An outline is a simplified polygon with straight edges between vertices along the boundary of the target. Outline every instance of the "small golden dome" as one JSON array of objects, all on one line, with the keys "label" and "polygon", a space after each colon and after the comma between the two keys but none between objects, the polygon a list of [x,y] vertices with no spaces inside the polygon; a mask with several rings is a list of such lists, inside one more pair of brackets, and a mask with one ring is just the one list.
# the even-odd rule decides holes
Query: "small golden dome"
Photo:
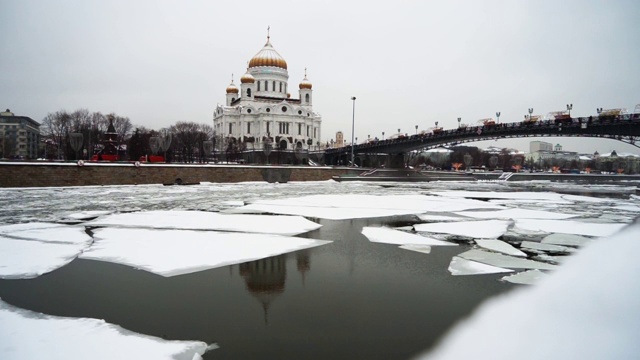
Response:
[{"label": "small golden dome", "polygon": [[237,94],[239,93],[239,90],[236,85],[232,81],[230,85],[226,88],[226,93],[228,94],[232,93]]},{"label": "small golden dome", "polygon": [[255,83],[255,79],[251,74],[247,72],[242,76],[240,80],[242,84],[249,83]]},{"label": "small golden dome", "polygon": [[262,66],[278,67],[287,70],[287,63],[282,57],[272,46],[268,37],[267,42],[264,46],[249,62],[249,67],[264,67]]},{"label": "small golden dome", "polygon": [[308,80],[305,75],[305,77],[301,83],[299,85],[299,89],[312,89],[312,83],[308,81]]}]

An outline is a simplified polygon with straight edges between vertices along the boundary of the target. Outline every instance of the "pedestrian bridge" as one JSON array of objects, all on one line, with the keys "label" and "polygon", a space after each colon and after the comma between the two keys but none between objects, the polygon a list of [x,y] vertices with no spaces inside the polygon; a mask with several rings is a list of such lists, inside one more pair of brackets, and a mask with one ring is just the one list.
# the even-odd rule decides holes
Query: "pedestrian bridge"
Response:
[{"label": "pedestrian bridge", "polygon": [[392,157],[416,150],[426,150],[443,146],[452,146],[475,141],[512,138],[566,136],[564,137],[607,138],[624,142],[640,148],[638,140],[640,136],[640,113],[613,116],[595,116],[575,118],[568,117],[561,120],[547,120],[532,122],[501,123],[481,126],[470,126],[424,133],[385,140],[378,140],[346,147],[327,149],[324,155],[325,164],[333,165],[350,163],[352,150],[354,155],[373,154],[384,154]]}]

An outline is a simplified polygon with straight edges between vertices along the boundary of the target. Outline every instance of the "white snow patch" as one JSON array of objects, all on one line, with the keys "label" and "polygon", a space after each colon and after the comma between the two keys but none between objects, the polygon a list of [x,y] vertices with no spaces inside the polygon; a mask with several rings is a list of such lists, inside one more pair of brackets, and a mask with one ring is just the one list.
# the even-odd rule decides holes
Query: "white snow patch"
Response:
[{"label": "white snow patch", "polygon": [[503,277],[501,280],[516,284],[532,285],[537,283],[543,279],[550,276],[539,270],[534,269]]},{"label": "white snow patch", "polygon": [[14,239],[0,236],[0,278],[7,279],[25,279],[34,278],[46,273],[50,272],[65,265],[75,259],[87,245],[84,243],[51,243],[29,240]]},{"label": "white snow patch", "polygon": [[466,259],[476,261],[490,265],[501,267],[516,269],[531,269],[552,270],[557,267],[554,265],[538,262],[531,260],[514,257],[496,253],[475,249],[473,249],[458,255],[458,256]]},{"label": "white snow patch", "polygon": [[402,245],[409,244],[435,246],[457,246],[456,243],[449,242],[435,239],[419,235],[396,230],[384,227],[363,227],[362,234],[367,237],[370,242]]},{"label": "white snow patch", "polygon": [[230,233],[210,231],[172,230],[138,229],[104,228],[95,230],[94,235],[95,243],[79,257],[81,258],[112,262],[132,266],[167,277],[190,273],[223,266],[251,261],[326,244],[332,241],[328,241],[266,234]]},{"label": "white snow patch", "polygon": [[456,214],[473,218],[486,219],[566,219],[580,216],[576,214],[570,214],[558,213],[547,211],[534,210],[517,208],[510,209],[493,211],[469,211],[457,212]]},{"label": "white snow patch", "polygon": [[398,247],[402,249],[423,253],[426,254],[430,254],[431,250],[431,246],[425,245],[409,244],[405,244],[407,245],[402,245]]},{"label": "white snow patch", "polygon": [[512,272],[514,270],[489,265],[474,261],[469,260],[456,256],[454,256],[451,261],[448,269],[451,274],[455,276],[462,275],[470,275],[487,274],[508,272]]},{"label": "white snow patch", "polygon": [[479,239],[475,240],[476,244],[481,247],[492,251],[501,253],[512,256],[521,257],[527,257],[526,253],[522,252],[511,245],[503,241],[494,239],[487,239],[483,240]]},{"label": "white snow patch", "polygon": [[319,228],[322,226],[299,216],[242,215],[224,214],[199,211],[149,211],[141,212],[109,215],[84,224],[88,226],[104,226],[138,228],[172,229],[191,230],[210,230],[289,235],[295,235],[305,233]]},{"label": "white snow patch", "polygon": [[146,335],[138,334],[101,320],[88,318],[71,318],[46,315],[14,307],[0,300],[0,356],[3,360],[34,359],[46,358],[51,360],[88,359],[98,360],[105,359],[131,360],[148,359],[198,359],[207,350],[207,344],[199,341],[169,341]]},{"label": "white snow patch", "polygon": [[549,233],[559,233],[580,235],[593,236],[608,236],[618,231],[627,224],[613,223],[592,223],[569,220],[548,220],[526,219],[517,219],[515,228],[525,229],[531,231],[541,231]]},{"label": "white snow patch", "polygon": [[[444,339],[436,349],[422,358],[430,360],[476,359],[513,359],[528,360],[552,358],[557,359],[635,359],[640,351],[638,336],[640,329],[640,308],[637,303],[640,296],[640,262],[634,261],[630,254],[640,254],[640,223],[635,223],[612,237],[591,243],[578,253],[568,258],[556,271],[533,287],[525,287],[491,299],[481,305],[469,319],[456,326]],[[526,334],[526,343],[536,345],[523,348],[523,334]]]},{"label": "white snow patch", "polygon": [[451,223],[436,223],[418,224],[414,225],[414,229],[420,232],[443,233],[474,238],[496,238],[504,234],[511,222],[510,221],[496,220],[486,220],[484,221],[463,221]]},{"label": "white snow patch", "polygon": [[69,214],[63,217],[65,219],[82,220],[86,220],[95,218],[101,216],[111,214],[113,213],[113,211],[103,210],[96,210],[94,211],[86,211]]},{"label": "white snow patch", "polygon": [[588,244],[594,241],[594,239],[578,235],[568,234],[550,234],[540,241],[541,243],[548,244],[560,245],[565,246],[583,246]]}]

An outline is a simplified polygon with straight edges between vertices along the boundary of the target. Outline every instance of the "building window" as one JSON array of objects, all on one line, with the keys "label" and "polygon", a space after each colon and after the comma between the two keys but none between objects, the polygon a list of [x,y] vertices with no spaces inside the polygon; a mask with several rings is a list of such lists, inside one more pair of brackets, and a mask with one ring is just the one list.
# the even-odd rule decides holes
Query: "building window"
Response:
[{"label": "building window", "polygon": [[268,135],[270,132],[270,123],[268,122],[265,124],[267,125],[266,130]]},{"label": "building window", "polygon": [[279,86],[279,90],[282,94],[283,89],[283,85],[282,82],[280,82]]},{"label": "building window", "polygon": [[257,91],[260,91],[261,87],[260,86],[260,81],[258,81],[257,84]]},{"label": "building window", "polygon": [[233,124],[231,123],[229,123],[229,134],[232,134],[233,126]]},{"label": "building window", "polygon": [[268,91],[268,81],[263,82],[265,83],[265,91]]},{"label": "building window", "polygon": [[276,83],[274,80],[272,83],[272,91],[276,92],[274,91],[276,91]]},{"label": "building window", "polygon": [[270,108],[266,108],[266,112],[270,112]]},{"label": "building window", "polygon": [[300,110],[298,110],[298,115],[301,115],[302,113],[302,111]]},{"label": "building window", "polygon": [[302,125],[300,122],[298,125],[298,135],[302,135]]},{"label": "building window", "polygon": [[232,96],[231,102],[234,102],[236,99],[233,97]]},{"label": "building window", "polygon": [[305,97],[305,102],[308,103],[309,103],[310,96],[308,95],[310,94],[306,94]]},{"label": "building window", "polygon": [[309,137],[310,130],[310,126],[307,126],[306,131],[306,136]]},{"label": "building window", "polygon": [[247,123],[247,133],[250,134],[251,132],[251,123]]},{"label": "building window", "polygon": [[287,107],[285,106],[284,105],[281,109],[283,113],[287,111]]},{"label": "building window", "polygon": [[251,109],[247,109],[247,113],[249,114],[253,111]]},{"label": "building window", "polygon": [[250,97],[251,97],[251,90],[249,87],[247,90],[247,96]]},{"label": "building window", "polygon": [[317,138],[317,128],[314,128],[314,136],[312,137]]}]

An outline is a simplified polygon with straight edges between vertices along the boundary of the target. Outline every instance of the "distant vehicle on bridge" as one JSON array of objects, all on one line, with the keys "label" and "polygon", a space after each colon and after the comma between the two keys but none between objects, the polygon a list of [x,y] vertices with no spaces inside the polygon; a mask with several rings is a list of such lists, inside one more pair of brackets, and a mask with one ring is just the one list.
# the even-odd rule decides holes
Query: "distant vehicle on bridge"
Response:
[{"label": "distant vehicle on bridge", "polygon": [[541,120],[541,116],[539,115],[528,115],[530,116],[525,115],[525,117],[523,121],[524,124],[533,124]]},{"label": "distant vehicle on bridge", "polygon": [[495,120],[492,118],[484,118],[486,119],[482,119],[478,120],[478,124],[485,126],[492,126],[496,124]]},{"label": "distant vehicle on bridge", "polygon": [[548,113],[546,117],[548,121],[549,120],[552,121],[557,124],[567,123],[571,123],[572,119],[569,112],[565,110],[563,111],[557,111]]}]

